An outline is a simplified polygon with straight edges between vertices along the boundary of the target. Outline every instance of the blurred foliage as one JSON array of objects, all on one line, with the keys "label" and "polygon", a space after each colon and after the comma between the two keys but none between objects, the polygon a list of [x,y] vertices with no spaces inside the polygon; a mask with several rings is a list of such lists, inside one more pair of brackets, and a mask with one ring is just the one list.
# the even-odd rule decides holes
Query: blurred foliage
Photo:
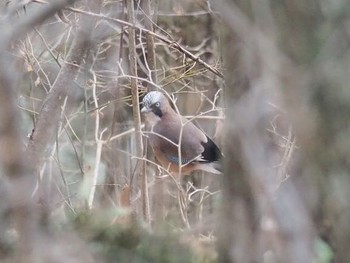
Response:
[{"label": "blurred foliage", "polygon": [[202,251],[198,249],[198,244],[189,244],[188,242],[192,242],[196,243],[197,239],[191,239],[187,241],[183,238],[180,238],[184,235],[180,233],[171,232],[169,228],[163,228],[163,231],[156,233],[150,232],[143,228],[139,222],[135,222],[130,224],[111,224],[108,220],[108,216],[104,216],[103,213],[83,212],[75,217],[74,222],[74,227],[83,238],[88,242],[90,249],[97,258],[103,258],[104,262],[109,262],[154,263],[213,263],[217,262],[215,249],[207,249]]},{"label": "blurred foliage", "polygon": [[327,243],[320,239],[318,239],[315,244],[315,247],[316,259],[315,263],[331,263],[334,255],[333,256],[333,252],[329,245]]}]

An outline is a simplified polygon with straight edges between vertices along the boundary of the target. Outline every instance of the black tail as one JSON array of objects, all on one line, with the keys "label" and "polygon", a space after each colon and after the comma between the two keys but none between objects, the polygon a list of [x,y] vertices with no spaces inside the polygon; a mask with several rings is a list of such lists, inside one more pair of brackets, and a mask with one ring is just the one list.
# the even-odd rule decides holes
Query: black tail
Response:
[{"label": "black tail", "polygon": [[202,144],[204,148],[204,152],[202,154],[203,161],[208,163],[218,161],[222,158],[222,154],[220,150],[216,144],[207,136],[207,142],[205,143],[202,142],[201,144]]}]

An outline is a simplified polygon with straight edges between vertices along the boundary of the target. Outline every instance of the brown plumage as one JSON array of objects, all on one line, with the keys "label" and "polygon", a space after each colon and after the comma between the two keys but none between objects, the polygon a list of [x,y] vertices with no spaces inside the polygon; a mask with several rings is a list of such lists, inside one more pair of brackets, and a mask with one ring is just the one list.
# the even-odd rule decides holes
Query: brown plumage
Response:
[{"label": "brown plumage", "polygon": [[[151,130],[149,134],[149,142],[153,149],[155,155],[160,164],[166,169],[168,169],[172,172],[179,172],[180,164],[181,161],[181,174],[188,174],[195,170],[204,170],[213,173],[220,173],[218,169],[219,165],[218,161],[221,157],[221,153],[219,149],[211,139],[202,131],[191,122],[180,116],[173,110],[164,94],[160,92],[154,91],[148,93],[143,100],[143,107],[141,111],[145,116]],[[180,148],[176,145],[180,144]]]}]

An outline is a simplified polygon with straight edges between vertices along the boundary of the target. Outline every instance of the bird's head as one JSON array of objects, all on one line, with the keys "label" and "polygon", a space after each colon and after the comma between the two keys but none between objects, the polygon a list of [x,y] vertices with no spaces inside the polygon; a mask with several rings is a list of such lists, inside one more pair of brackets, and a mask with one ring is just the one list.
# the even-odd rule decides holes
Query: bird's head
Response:
[{"label": "bird's head", "polygon": [[169,108],[171,108],[167,99],[164,94],[158,91],[151,91],[144,96],[142,103],[143,106],[141,110],[141,113],[151,113],[155,115],[160,118],[167,112]]}]

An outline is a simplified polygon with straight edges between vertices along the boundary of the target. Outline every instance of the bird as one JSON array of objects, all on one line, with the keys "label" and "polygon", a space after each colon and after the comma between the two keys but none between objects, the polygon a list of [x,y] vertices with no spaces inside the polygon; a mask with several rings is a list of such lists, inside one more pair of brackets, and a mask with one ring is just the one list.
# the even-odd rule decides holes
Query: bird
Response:
[{"label": "bird", "polygon": [[201,170],[216,174],[221,174],[220,167],[220,161],[222,154],[219,148],[204,132],[191,122],[176,112],[171,106],[166,96],[161,91],[151,91],[145,95],[141,103],[142,105],[141,112],[144,116],[148,127],[150,127],[150,132],[146,133],[155,156],[161,166],[171,172],[181,173],[183,175],[188,175],[197,170]]}]

